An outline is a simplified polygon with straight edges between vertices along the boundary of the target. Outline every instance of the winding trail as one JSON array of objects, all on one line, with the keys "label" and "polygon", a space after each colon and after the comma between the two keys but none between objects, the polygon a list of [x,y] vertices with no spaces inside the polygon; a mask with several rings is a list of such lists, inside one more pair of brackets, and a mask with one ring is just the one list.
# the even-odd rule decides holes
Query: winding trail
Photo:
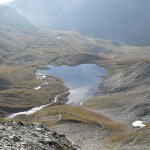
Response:
[{"label": "winding trail", "polygon": [[52,105],[56,103],[57,103],[58,100],[61,95],[68,93],[68,92],[69,91],[58,94],[55,98],[53,102],[45,105],[43,105],[39,107],[35,107],[27,111],[22,112],[14,113],[8,116],[6,119],[11,119],[19,115],[29,115],[34,113],[42,109],[47,106]]}]

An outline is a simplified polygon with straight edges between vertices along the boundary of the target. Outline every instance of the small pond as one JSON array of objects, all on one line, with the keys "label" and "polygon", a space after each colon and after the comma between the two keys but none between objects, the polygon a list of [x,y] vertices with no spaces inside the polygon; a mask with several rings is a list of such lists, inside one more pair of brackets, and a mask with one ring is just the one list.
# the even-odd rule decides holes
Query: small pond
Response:
[{"label": "small pond", "polygon": [[74,66],[68,66],[64,65],[60,66],[55,66],[49,65],[50,69],[51,70],[37,70],[37,73],[45,74],[47,75],[51,75],[58,78],[62,79],[65,85],[69,88],[70,88],[69,102],[72,103],[80,103],[85,102],[88,98],[92,97],[93,94],[97,92],[99,86],[102,79],[100,76],[104,76],[106,71],[105,69],[101,67],[94,64],[80,64],[82,65]]}]

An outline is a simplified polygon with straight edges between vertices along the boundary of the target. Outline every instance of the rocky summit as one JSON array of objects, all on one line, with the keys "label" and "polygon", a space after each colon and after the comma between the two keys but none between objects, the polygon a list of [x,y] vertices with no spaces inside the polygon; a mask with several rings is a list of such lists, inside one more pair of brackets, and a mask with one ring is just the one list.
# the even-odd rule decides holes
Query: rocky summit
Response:
[{"label": "rocky summit", "polygon": [[65,135],[60,135],[53,131],[53,132],[47,129],[40,124],[36,123],[28,124],[29,123],[19,122],[9,122],[1,124],[0,125],[0,149],[3,150],[75,150],[78,148],[65,138]]}]

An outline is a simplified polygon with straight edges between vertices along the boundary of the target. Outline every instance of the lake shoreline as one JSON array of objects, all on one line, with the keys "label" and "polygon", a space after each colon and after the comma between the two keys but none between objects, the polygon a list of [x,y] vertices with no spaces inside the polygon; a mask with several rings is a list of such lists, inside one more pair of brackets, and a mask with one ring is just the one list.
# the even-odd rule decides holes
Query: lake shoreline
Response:
[{"label": "lake shoreline", "polygon": [[[28,113],[30,111],[34,109],[42,107],[41,110],[44,106],[45,107],[49,105],[51,105],[51,103],[55,104],[54,105],[56,104],[52,102],[47,104],[45,104],[37,107],[33,107],[29,109],[26,109],[24,113],[24,108],[21,112],[21,110],[16,112],[14,112],[8,116],[5,118],[10,118],[9,116],[13,116],[12,118],[18,115],[24,115]],[[38,72],[38,69],[36,73],[37,79],[44,80],[45,80],[46,83],[48,81],[46,80],[57,78],[57,77],[54,76],[54,78],[53,77],[51,78],[47,78],[48,74],[43,74]],[[68,101],[61,102],[61,104],[68,104],[75,105],[79,106],[83,104],[83,102],[79,101],[81,102],[76,103],[76,104],[72,102],[68,99]],[[66,93],[68,92],[69,93],[65,98],[63,97],[65,99],[69,97],[70,96],[70,92],[69,94],[70,91],[71,89],[68,87],[67,86],[68,90],[69,91],[65,92]],[[45,66],[49,66],[49,70],[47,68],[46,71],[49,71],[51,70],[51,65],[47,65]],[[94,95],[98,90],[99,87],[97,87],[97,91],[94,92],[90,97],[94,96]],[[61,92],[60,94],[56,95],[54,99],[59,95],[61,95]],[[86,64],[80,64],[76,66],[84,65]],[[33,88],[36,90],[40,90],[41,87],[39,89]],[[65,65],[71,67],[76,67],[74,66],[73,66]],[[59,79],[61,78],[58,79],[62,80],[63,84],[64,83],[63,79]],[[99,67],[98,65],[94,64],[91,65],[95,65]],[[85,101],[89,100],[87,99],[89,98],[85,99]],[[44,71],[46,70],[40,69],[43,71]],[[48,75],[52,76],[51,74]],[[99,85],[101,83],[100,81]],[[13,115],[16,114],[15,116]],[[42,82],[41,86],[42,84],[43,84]],[[38,112],[38,109],[37,110]]]},{"label": "lake shoreline", "polygon": [[70,103],[82,103],[84,102],[95,94],[98,90],[100,83],[105,75],[106,74],[106,70],[102,67],[99,65],[92,63],[84,63],[86,64],[70,65],[47,65],[49,68],[49,70],[38,69],[37,72],[38,73],[40,74],[53,76],[54,78],[58,78],[62,80],[65,86],[69,88],[70,93],[69,97]]}]

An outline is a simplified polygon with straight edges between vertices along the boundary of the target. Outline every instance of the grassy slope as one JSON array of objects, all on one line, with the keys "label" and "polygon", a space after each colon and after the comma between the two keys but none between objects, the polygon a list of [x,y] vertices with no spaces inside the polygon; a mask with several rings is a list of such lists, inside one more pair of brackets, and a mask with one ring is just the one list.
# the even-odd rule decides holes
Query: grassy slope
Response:
[{"label": "grassy slope", "polygon": [[8,66],[1,65],[0,67],[1,71],[1,76],[0,74],[1,79],[3,79],[7,80],[7,83],[5,83],[2,85],[1,86],[2,90],[0,91],[1,95],[1,99],[0,97],[1,102],[1,106],[16,107],[23,107],[25,106],[30,107],[28,106],[42,105],[43,103],[47,103],[50,101],[48,100],[54,99],[55,95],[56,95],[67,90],[68,90],[63,84],[61,80],[57,79],[56,79],[49,81],[48,81],[51,86],[47,85],[43,86],[41,90],[37,91],[32,88],[39,86],[42,82],[43,84],[44,80],[40,80],[36,79],[35,70],[35,68],[28,68],[30,67],[24,68],[10,66],[12,67]]},{"label": "grassy slope", "polygon": [[5,119],[0,117],[0,123],[2,123],[6,121]]},{"label": "grassy slope", "polygon": [[143,146],[147,146],[147,149],[150,145],[149,141],[150,137],[150,126],[148,123],[146,127],[145,127],[130,133],[122,135],[123,134],[113,136],[108,138],[108,141],[112,144],[118,146],[125,147],[126,149],[130,149],[134,147],[135,146],[136,146],[135,150],[137,148],[141,149],[145,147]]},{"label": "grassy slope", "polygon": [[[26,117],[22,116],[16,118],[18,121],[18,119],[25,120],[23,119],[28,120],[34,122],[39,122],[43,123],[46,127],[49,127],[57,123],[61,123],[64,124],[68,122],[78,122],[90,124],[95,124],[109,131],[116,132],[124,132],[126,131],[126,127],[123,124],[119,123],[116,122],[102,115],[91,112],[91,111],[84,108],[70,105],[58,105],[56,106],[50,106],[43,109],[33,114]],[[61,119],[59,121],[59,115],[61,115]]]}]

